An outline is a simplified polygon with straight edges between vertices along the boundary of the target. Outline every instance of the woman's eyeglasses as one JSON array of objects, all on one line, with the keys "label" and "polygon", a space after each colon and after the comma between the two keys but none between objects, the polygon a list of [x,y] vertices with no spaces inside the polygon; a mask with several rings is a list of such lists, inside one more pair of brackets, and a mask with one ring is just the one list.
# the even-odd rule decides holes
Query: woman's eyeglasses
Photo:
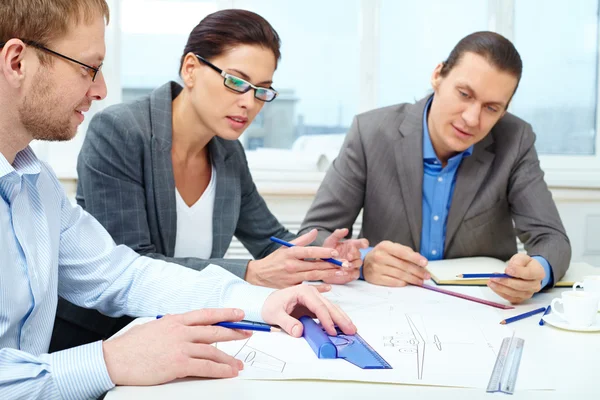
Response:
[{"label": "woman's eyeglasses", "polygon": [[270,102],[274,100],[278,94],[277,91],[272,88],[265,88],[256,86],[242,79],[227,73],[214,65],[202,57],[196,54],[196,57],[201,61],[224,77],[224,85],[228,88],[239,93],[245,93],[254,88],[254,97],[264,102]]}]

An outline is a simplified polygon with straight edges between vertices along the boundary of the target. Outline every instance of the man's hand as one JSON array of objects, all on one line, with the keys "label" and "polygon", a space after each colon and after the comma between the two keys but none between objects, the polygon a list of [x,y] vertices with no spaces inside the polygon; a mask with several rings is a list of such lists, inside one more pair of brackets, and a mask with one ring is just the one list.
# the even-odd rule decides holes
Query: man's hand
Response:
[{"label": "man's hand", "polygon": [[278,325],[289,334],[295,337],[301,337],[303,330],[303,326],[297,318],[307,315],[318,318],[326,332],[331,335],[336,335],[335,324],[346,334],[352,335],[356,333],[356,327],[345,313],[338,307],[320,294],[321,291],[327,291],[330,289],[329,285],[322,285],[318,286],[308,285],[298,285],[289,288],[276,291],[271,294],[266,300],[262,310],[261,315],[265,322],[271,324]]},{"label": "man's hand", "polygon": [[362,264],[361,255],[359,249],[363,249],[369,246],[368,240],[364,238],[360,239],[353,239],[343,240],[348,234],[348,229],[346,228],[335,230],[323,243],[323,248],[331,248],[337,250],[340,257],[346,260],[350,263],[350,268],[359,269]]},{"label": "man's hand", "polygon": [[366,281],[375,284],[385,286],[397,286],[401,287],[409,284],[422,286],[424,280],[430,279],[430,275],[425,268],[428,262],[425,257],[406,246],[388,241],[383,241],[376,246],[369,252],[365,258],[363,268],[363,273]]},{"label": "man's hand", "polygon": [[348,229],[346,228],[336,230],[323,242],[323,247],[334,249],[339,253],[339,257],[348,261],[350,268],[347,276],[336,276],[324,279],[324,282],[332,284],[344,284],[357,279],[360,274],[360,268],[363,262],[361,258],[360,249],[368,248],[369,244],[368,239],[353,239],[343,240],[348,234]]},{"label": "man's hand", "polygon": [[321,280],[338,283],[345,283],[358,277],[358,273],[350,268],[348,261],[342,259],[344,268],[319,259],[328,258],[337,258],[341,255],[337,250],[330,248],[307,246],[315,240],[318,233],[316,229],[311,231],[297,238],[290,243],[297,245],[291,248],[282,247],[261,260],[250,261],[247,270],[245,280],[252,284],[275,288],[283,288],[299,284],[305,281],[314,281]]},{"label": "man's hand", "polygon": [[243,368],[243,363],[219,350],[210,344],[217,342],[245,339],[251,336],[251,332],[214,326],[212,324],[224,321],[241,321],[245,313],[238,309],[203,309],[176,315],[167,315],[160,319],[134,327],[122,335],[103,343],[104,357],[109,375],[115,385],[155,385],[190,376],[195,377],[228,378],[237,376],[239,371]]},{"label": "man's hand", "polygon": [[545,271],[543,266],[535,259],[525,254],[516,254],[509,260],[505,273],[515,278],[491,278],[487,284],[493,291],[513,304],[518,304],[532,297],[534,293],[541,291],[541,282],[545,276]]}]

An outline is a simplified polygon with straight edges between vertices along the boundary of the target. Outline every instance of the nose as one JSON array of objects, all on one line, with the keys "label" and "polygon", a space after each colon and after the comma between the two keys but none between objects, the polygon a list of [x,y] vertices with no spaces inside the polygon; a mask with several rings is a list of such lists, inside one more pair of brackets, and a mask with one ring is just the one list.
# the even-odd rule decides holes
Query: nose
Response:
[{"label": "nose", "polygon": [[248,109],[252,109],[256,103],[257,100],[254,96],[254,89],[252,89],[247,92],[239,95],[239,97],[238,104],[243,108]]},{"label": "nose", "polygon": [[462,114],[462,118],[469,127],[474,127],[478,126],[480,117],[481,107],[477,102],[473,102],[469,104]]},{"label": "nose", "polygon": [[100,100],[104,99],[107,95],[107,88],[103,73],[102,71],[99,71],[95,79],[92,83],[88,92],[88,97],[94,100]]}]

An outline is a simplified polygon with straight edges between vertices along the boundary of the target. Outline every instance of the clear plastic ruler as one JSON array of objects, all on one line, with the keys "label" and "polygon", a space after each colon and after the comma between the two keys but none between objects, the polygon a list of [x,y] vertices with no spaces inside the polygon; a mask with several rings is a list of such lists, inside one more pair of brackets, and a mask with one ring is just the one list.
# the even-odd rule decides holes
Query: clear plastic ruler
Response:
[{"label": "clear plastic ruler", "polygon": [[491,375],[487,388],[487,393],[503,392],[501,393],[513,394],[517,377],[522,354],[524,345],[524,339],[518,338],[513,335],[512,337],[504,338]]}]

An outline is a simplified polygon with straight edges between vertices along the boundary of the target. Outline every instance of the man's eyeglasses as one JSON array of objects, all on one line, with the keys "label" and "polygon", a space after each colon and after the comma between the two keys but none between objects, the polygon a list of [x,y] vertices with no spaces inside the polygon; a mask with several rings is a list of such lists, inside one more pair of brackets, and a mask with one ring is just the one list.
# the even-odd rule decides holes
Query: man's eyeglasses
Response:
[{"label": "man's eyeglasses", "polygon": [[202,57],[196,54],[196,57],[201,61],[224,77],[224,85],[228,88],[239,93],[246,93],[252,89],[254,89],[254,97],[264,102],[270,102],[274,100],[278,94],[277,91],[272,88],[265,88],[256,86],[242,79],[227,73],[214,65]]},{"label": "man's eyeglasses", "polygon": [[[102,63],[97,67],[93,67],[69,57],[49,49],[41,44],[34,41],[26,40],[21,40],[25,43],[40,50],[44,51],[51,54],[62,58],[80,65],[84,67],[89,76],[92,78],[92,82],[94,82],[97,75],[100,71],[102,67]],[[5,45],[5,42],[0,42],[0,49]]]}]

